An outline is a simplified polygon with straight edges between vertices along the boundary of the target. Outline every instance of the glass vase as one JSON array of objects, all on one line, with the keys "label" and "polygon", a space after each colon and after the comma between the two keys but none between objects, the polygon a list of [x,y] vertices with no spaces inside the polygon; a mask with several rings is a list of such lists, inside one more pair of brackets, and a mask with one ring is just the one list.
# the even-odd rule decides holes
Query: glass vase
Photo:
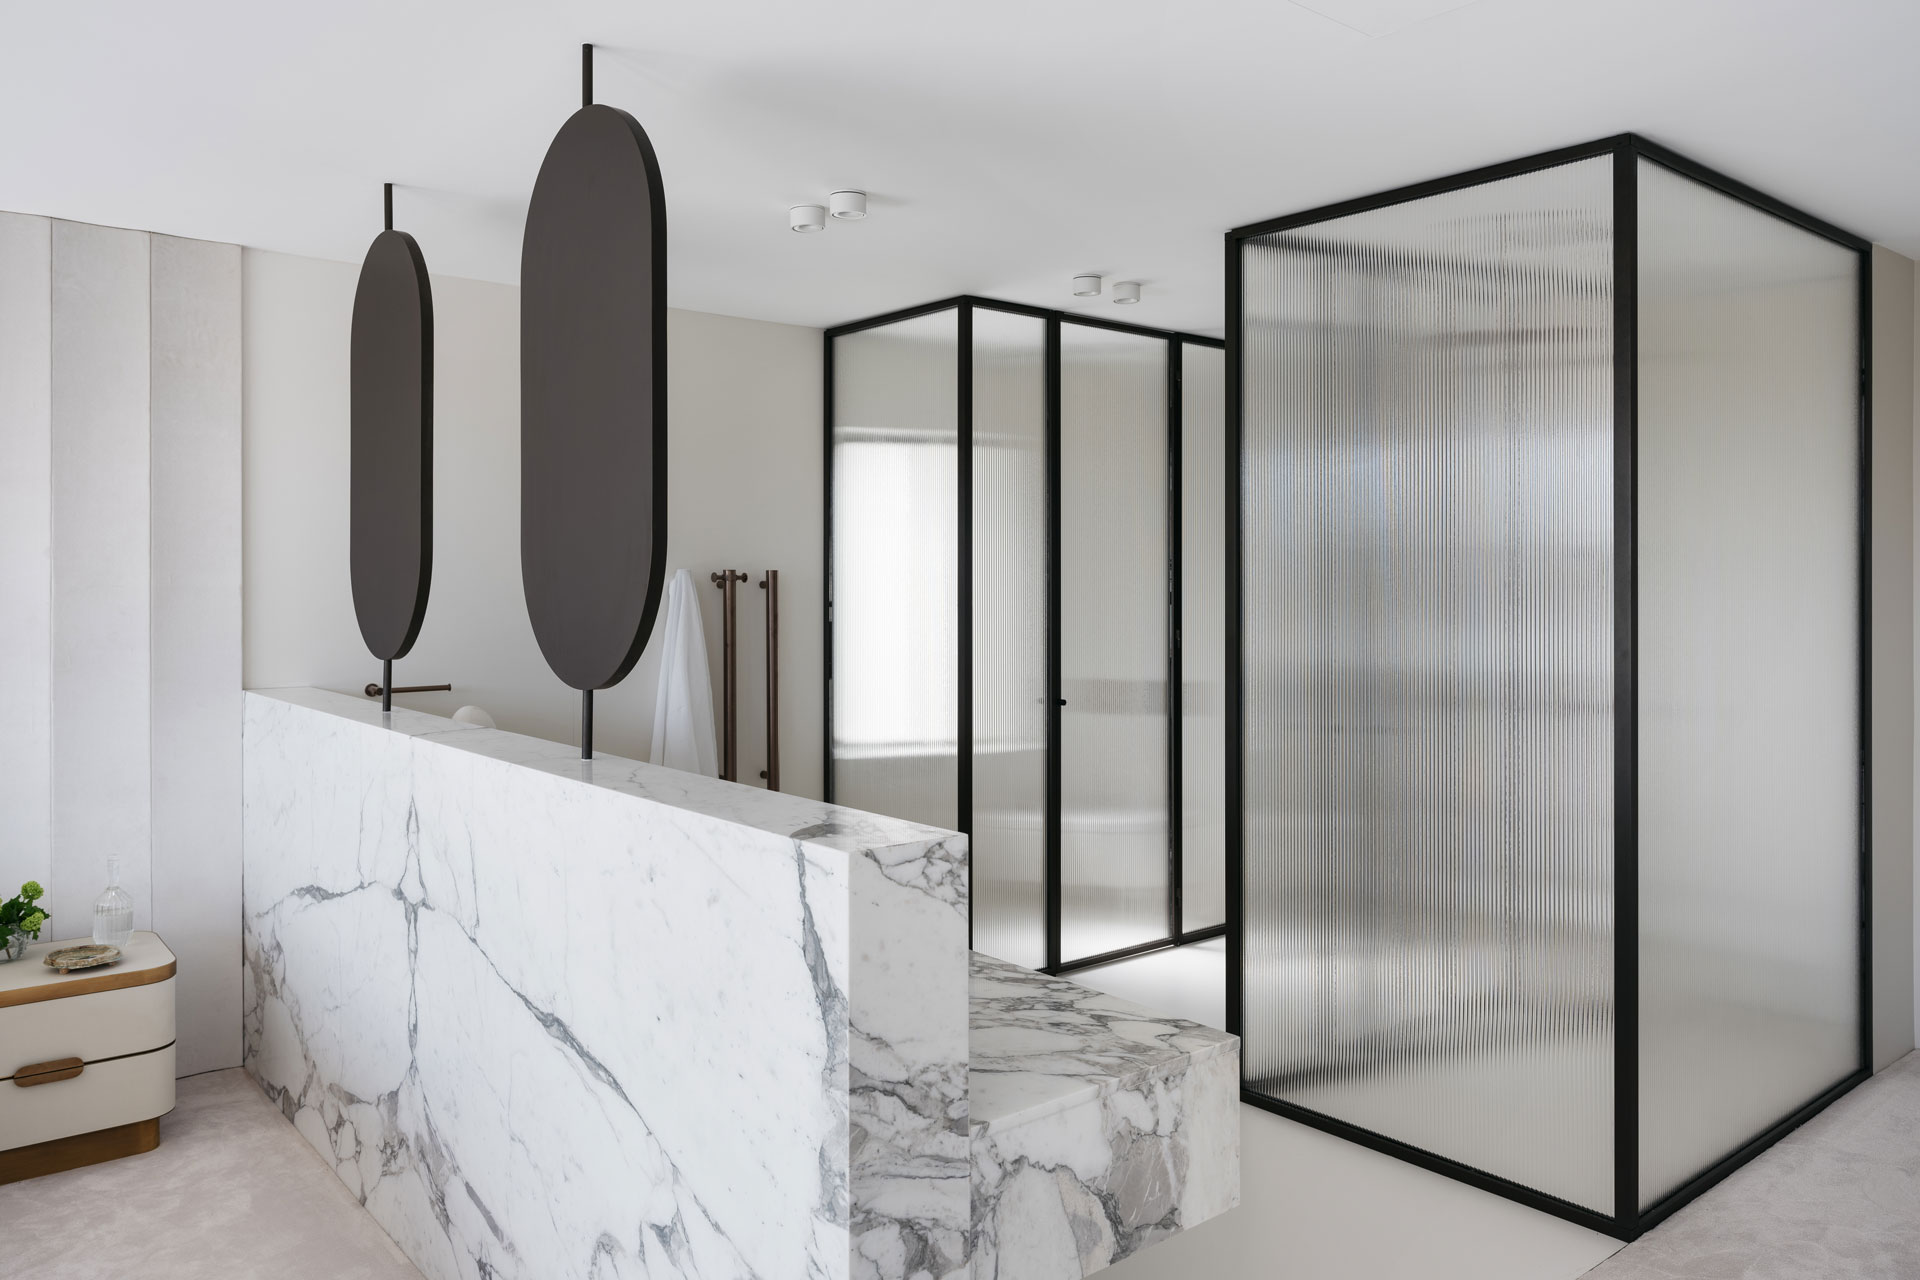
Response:
[{"label": "glass vase", "polygon": [[97,944],[123,948],[128,944],[132,933],[133,903],[131,898],[120,885],[120,860],[112,857],[108,864],[109,884],[96,901],[94,909],[93,941]]}]

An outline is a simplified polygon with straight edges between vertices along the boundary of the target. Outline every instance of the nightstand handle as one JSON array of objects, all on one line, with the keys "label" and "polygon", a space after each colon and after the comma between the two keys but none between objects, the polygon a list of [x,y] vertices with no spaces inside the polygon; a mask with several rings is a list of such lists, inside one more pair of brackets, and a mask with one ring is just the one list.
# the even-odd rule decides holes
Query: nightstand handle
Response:
[{"label": "nightstand handle", "polygon": [[78,1057],[69,1057],[20,1067],[14,1072],[13,1083],[19,1087],[28,1087],[60,1081],[77,1077],[82,1074],[85,1065],[84,1060]]}]

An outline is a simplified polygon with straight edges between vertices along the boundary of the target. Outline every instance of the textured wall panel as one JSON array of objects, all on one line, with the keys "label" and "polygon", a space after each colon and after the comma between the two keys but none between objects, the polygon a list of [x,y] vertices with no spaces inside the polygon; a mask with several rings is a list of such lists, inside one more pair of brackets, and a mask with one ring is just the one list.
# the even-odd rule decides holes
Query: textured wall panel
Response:
[{"label": "textured wall panel", "polygon": [[182,1075],[240,1064],[241,549],[241,266],[238,246],[156,236],[152,238],[151,446],[152,450],[152,632],[153,924],[181,959],[178,1068]]},{"label": "textured wall panel", "polygon": [[1245,1053],[1250,1086],[1597,1211],[1613,1210],[1612,323],[1611,161],[1603,157],[1250,240],[1244,258]]},{"label": "textured wall panel", "polygon": [[46,882],[51,878],[51,434],[50,359],[51,222],[44,218],[0,213],[0,601],[4,601],[5,621],[0,627],[0,785],[0,901],[12,896],[26,878]]},{"label": "textured wall panel", "polygon": [[62,937],[91,932],[91,904],[104,885],[109,856],[121,857],[125,887],[135,902],[135,928],[150,928],[151,791],[149,342],[149,238],[145,233],[56,221],[52,237],[52,496],[54,579],[52,648],[54,881]]}]

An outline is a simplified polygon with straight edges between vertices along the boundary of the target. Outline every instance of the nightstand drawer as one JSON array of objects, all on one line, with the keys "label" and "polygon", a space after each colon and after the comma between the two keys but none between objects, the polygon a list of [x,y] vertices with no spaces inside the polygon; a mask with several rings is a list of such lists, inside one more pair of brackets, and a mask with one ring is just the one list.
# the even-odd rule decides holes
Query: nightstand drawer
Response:
[{"label": "nightstand drawer", "polygon": [[175,1049],[171,1043],[150,1051],[100,1062],[88,1062],[78,1075],[25,1087],[8,1080],[0,1081],[0,1151],[151,1119],[172,1111],[175,1099]]},{"label": "nightstand drawer", "polygon": [[0,1085],[5,1085],[19,1067],[76,1056],[88,1062],[154,1050],[175,1040],[175,978],[161,982],[0,1008]]}]

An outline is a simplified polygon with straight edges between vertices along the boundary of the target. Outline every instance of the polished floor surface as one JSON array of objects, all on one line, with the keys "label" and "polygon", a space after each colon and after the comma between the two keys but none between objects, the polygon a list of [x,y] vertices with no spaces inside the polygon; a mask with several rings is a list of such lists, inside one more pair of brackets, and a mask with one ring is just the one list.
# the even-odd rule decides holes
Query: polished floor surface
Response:
[{"label": "polished floor surface", "polygon": [[[244,1073],[233,1069],[183,1079],[158,1151],[89,1168],[0,1187],[0,1234],[25,1223],[35,1242],[30,1273],[38,1280],[238,1280],[420,1280],[419,1274]],[[1325,1280],[1416,1274],[1428,1280],[1571,1280],[1617,1246],[1604,1238],[1262,1112],[1243,1109],[1243,1207],[1113,1268],[1113,1280],[1171,1280],[1199,1275]],[[1920,1276],[1920,1055],[1908,1055],[1644,1238],[1585,1274],[1587,1280],[1887,1280]],[[1204,968],[1196,955],[1157,977],[1132,973],[1119,986],[1172,984],[1181,967]],[[1213,998],[1202,983],[1187,998],[1201,1003]]]},{"label": "polished floor surface", "polygon": [[422,1280],[419,1273],[244,1072],[234,1069],[180,1079],[175,1110],[162,1120],[162,1144],[151,1153],[0,1187],[0,1239],[14,1240],[2,1270],[43,1280],[257,1280]]},{"label": "polished floor surface", "polygon": [[1589,1273],[1589,1280],[1868,1280],[1920,1277],[1920,1054],[1911,1054],[1866,1082],[1653,1231]]}]

